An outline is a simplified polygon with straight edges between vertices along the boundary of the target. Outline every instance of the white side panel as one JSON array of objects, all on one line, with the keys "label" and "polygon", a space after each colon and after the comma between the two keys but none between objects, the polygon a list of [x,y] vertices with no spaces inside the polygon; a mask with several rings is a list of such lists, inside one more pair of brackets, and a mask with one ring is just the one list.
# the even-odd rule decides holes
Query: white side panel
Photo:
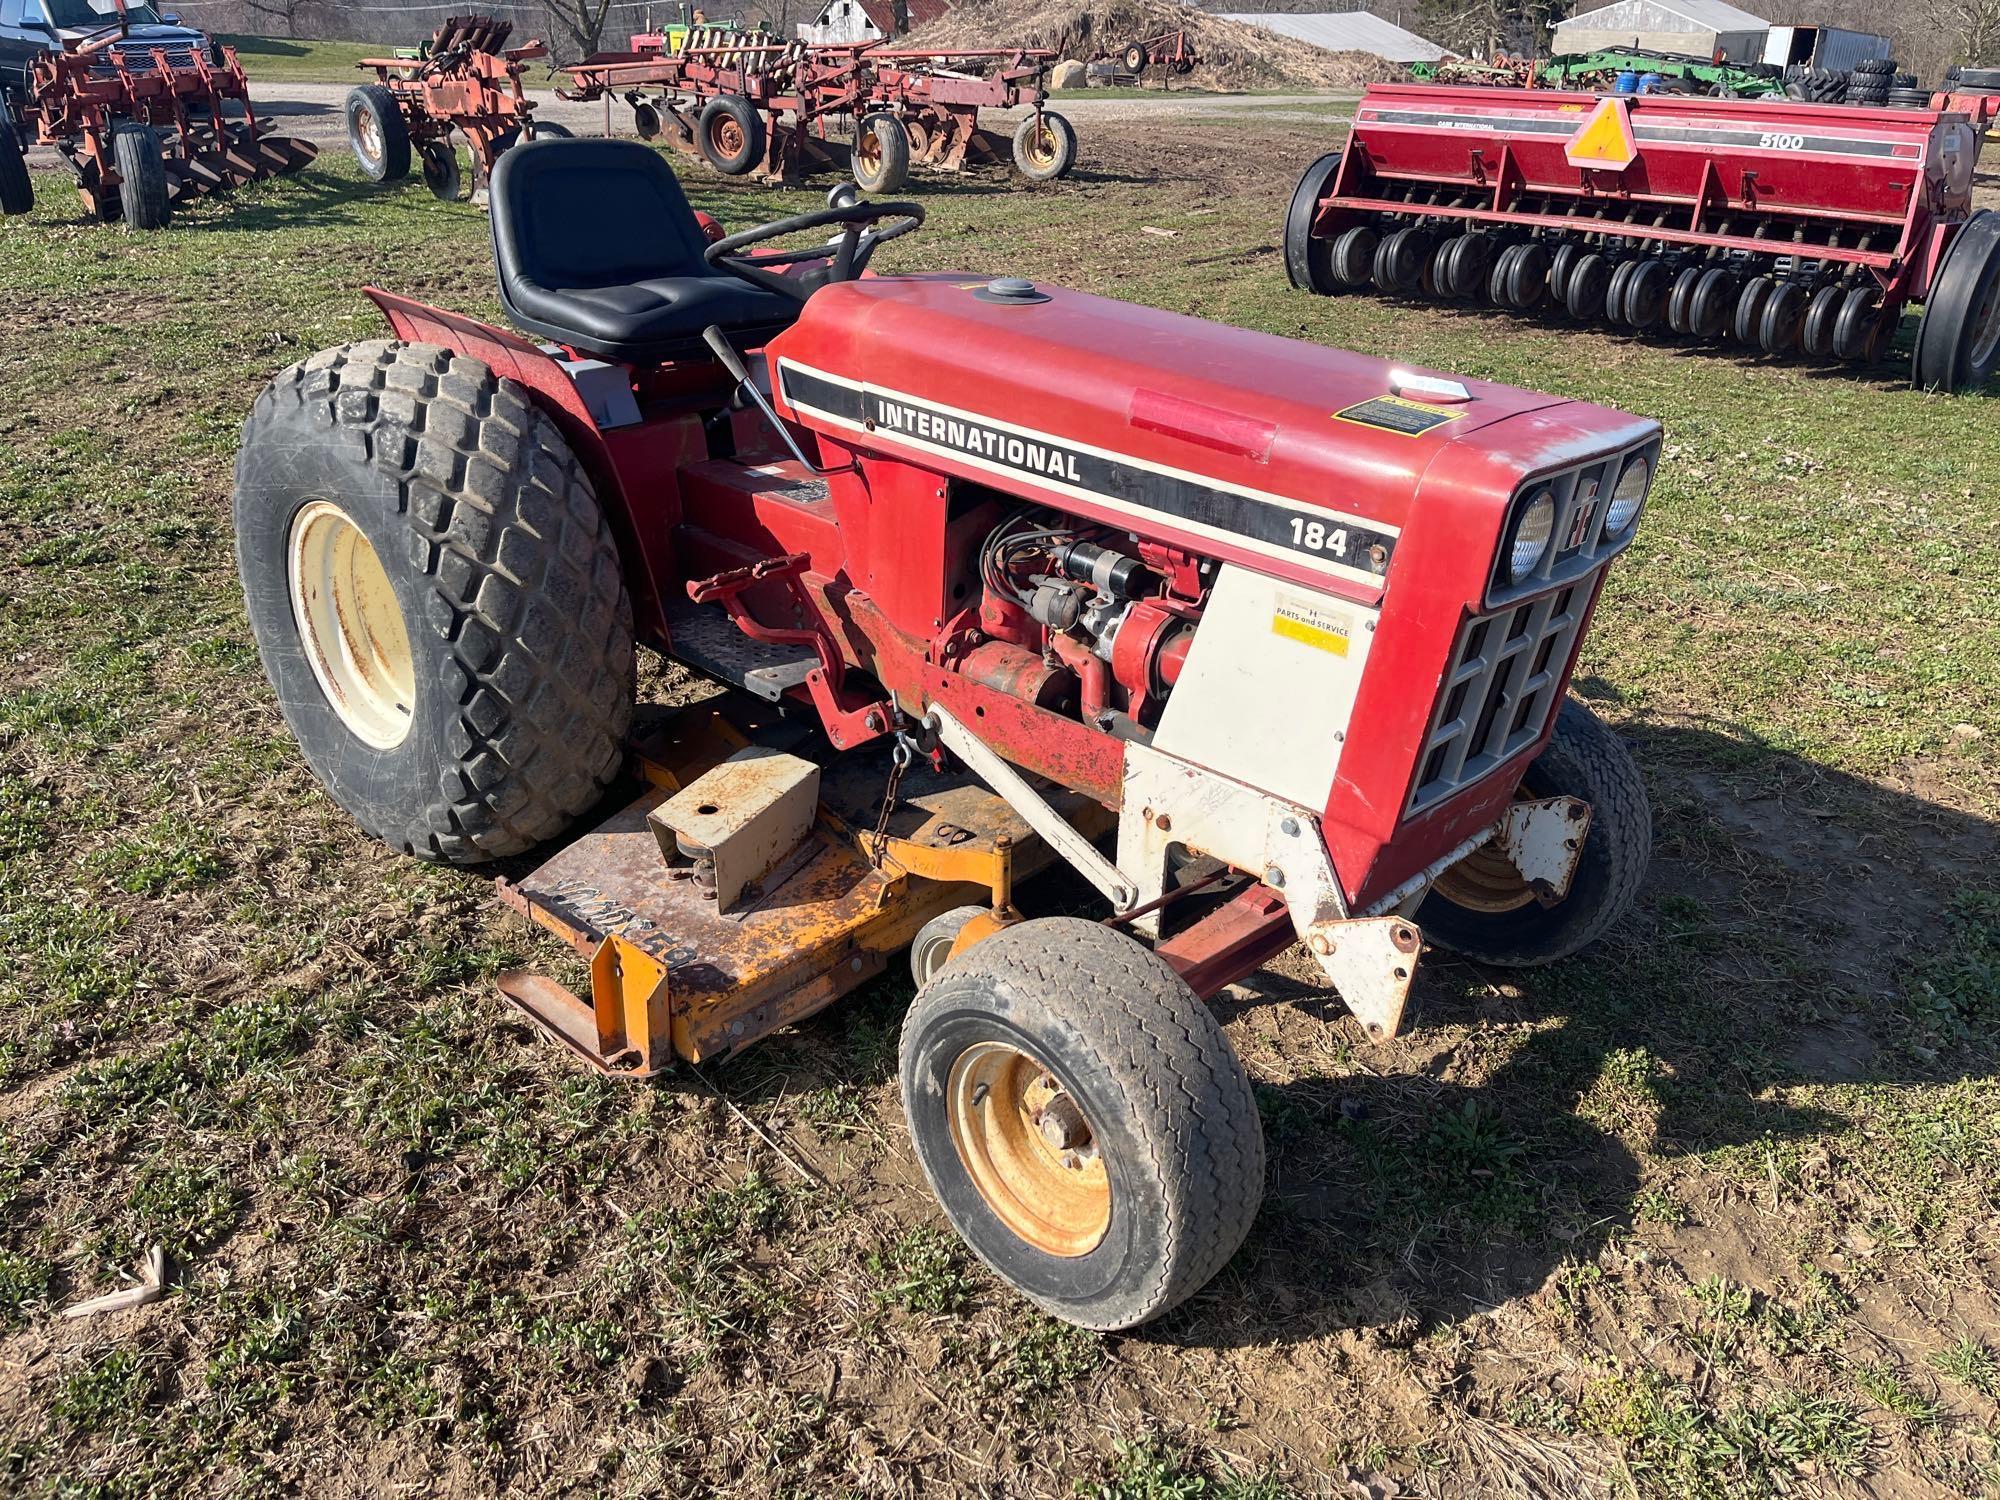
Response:
[{"label": "white side panel", "polygon": [[1231,565],[1220,570],[1180,678],[1168,700],[1154,743],[1161,751],[1314,810],[1326,806],[1379,611]]}]

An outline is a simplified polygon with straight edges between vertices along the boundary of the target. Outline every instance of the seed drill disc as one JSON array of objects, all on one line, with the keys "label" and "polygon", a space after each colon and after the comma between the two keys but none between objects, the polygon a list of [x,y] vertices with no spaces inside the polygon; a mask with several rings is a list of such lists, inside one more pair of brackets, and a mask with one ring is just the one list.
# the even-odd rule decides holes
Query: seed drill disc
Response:
[{"label": "seed drill disc", "polygon": [[1670,283],[1670,274],[1666,265],[1657,259],[1649,259],[1638,263],[1627,283],[1622,311],[1627,324],[1636,330],[1649,330],[1660,322],[1664,314]]},{"label": "seed drill disc", "polygon": [[1605,318],[1614,325],[1623,325],[1627,321],[1624,309],[1626,289],[1638,262],[1628,260],[1619,263],[1613,271],[1605,299]]},{"label": "seed drill disc", "polygon": [[1704,269],[1698,265],[1684,268],[1675,277],[1669,297],[1666,316],[1669,327],[1674,333],[1684,335],[1693,331],[1692,314],[1695,292],[1705,273]]},{"label": "seed drill disc", "polygon": [[1759,344],[1760,321],[1765,299],[1770,295],[1774,283],[1767,277],[1757,277],[1744,284],[1738,295],[1731,325],[1732,336],[1736,342],[1751,345]]},{"label": "seed drill disc", "polygon": [[1550,276],[1551,254],[1543,244],[1533,241],[1515,248],[1517,252],[1507,276],[1506,294],[1508,303],[1515,308],[1524,310],[1532,306],[1545,292]]},{"label": "seed drill disc", "polygon": [[1836,284],[1824,286],[1814,293],[1802,324],[1801,346],[1805,354],[1814,359],[1826,359],[1832,355],[1838,317],[1846,298],[1846,289]]},{"label": "seed drill disc", "polygon": [[1728,270],[1718,267],[1705,271],[1691,301],[1689,317],[1690,331],[1698,338],[1711,339],[1721,336],[1727,328],[1735,303],[1737,282]]},{"label": "seed drill disc", "polygon": [[1596,252],[1583,254],[1575,263],[1566,279],[1565,305],[1571,316],[1583,320],[1592,320],[1602,316],[1605,310],[1607,293],[1612,275],[1610,264],[1604,255]]},{"label": "seed drill disc", "polygon": [[1872,287],[1854,287],[1848,291],[1835,324],[1833,352],[1838,359],[1848,362],[1860,362],[1867,359],[1876,310],[1876,293]]}]

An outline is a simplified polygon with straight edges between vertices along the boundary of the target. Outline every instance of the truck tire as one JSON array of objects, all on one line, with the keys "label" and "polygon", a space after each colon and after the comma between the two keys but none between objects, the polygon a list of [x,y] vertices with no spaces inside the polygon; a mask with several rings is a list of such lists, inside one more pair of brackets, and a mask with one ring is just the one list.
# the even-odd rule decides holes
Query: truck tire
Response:
[{"label": "truck tire", "polygon": [[160,135],[152,127],[139,124],[120,125],[113,136],[113,162],[120,179],[118,193],[123,220],[129,230],[148,231],[163,229],[169,221],[171,209]]},{"label": "truck tire", "polygon": [[1093,1330],[1122,1330],[1157,1317],[1201,1289],[1241,1246],[1262,1198],[1264,1143],[1249,1080],[1210,1012],[1166,962],[1129,937],[1084,919],[1059,917],[1022,922],[980,942],[922,989],[905,1019],[899,1056],[904,1108],[919,1161],[950,1222],[980,1258],[1023,1296],[1059,1318]]},{"label": "truck tire", "polygon": [[890,193],[902,189],[909,181],[910,140],[900,120],[888,113],[875,113],[864,118],[860,123],[852,156],[853,178],[857,186],[868,193]]},{"label": "truck tire", "polygon": [[1295,186],[1287,211],[1284,234],[1284,258],[1288,280],[1295,289],[1328,296],[1348,285],[1333,272],[1333,240],[1312,236],[1313,223],[1326,188],[1338,171],[1342,157],[1337,153],[1327,153],[1309,165]]},{"label": "truck tire", "polygon": [[1542,905],[1498,850],[1480,849],[1438,878],[1415,915],[1427,939],[1466,958],[1503,967],[1533,967],[1568,957],[1591,943],[1629,910],[1649,865],[1651,848],[1650,806],[1641,777],[1628,751],[1585,706],[1571,699],[1563,705],[1550,741],[1522,777],[1522,792],[1531,797],[1575,796],[1589,803],[1593,814],[1569,892],[1551,907]]},{"label": "truck tire", "polygon": [[714,168],[725,175],[740,176],[751,172],[765,156],[766,136],[764,119],[747,99],[739,95],[718,95],[705,106],[698,117],[697,132],[701,152]]},{"label": "truck tire", "polygon": [[1075,165],[1078,150],[1076,132],[1066,117],[1053,111],[1044,110],[1023,120],[1013,136],[1012,153],[1016,168],[1029,180],[1038,182],[1055,180],[1067,177]]},{"label": "truck tire", "polygon": [[0,102],[0,214],[15,216],[28,214],[34,206],[34,192],[25,157],[4,102]]},{"label": "truck tire", "polygon": [[519,852],[557,835],[594,804],[619,771],[634,700],[633,622],[615,544],[588,479],[558,430],[524,389],[471,359],[436,346],[374,340],[323,352],[279,374],[260,396],[245,428],[236,470],[234,511],[238,568],[263,664],[307,763],[334,800],[383,843],[422,858],[464,865]]},{"label": "truck tire", "polygon": [[1986,387],[2000,361],[2000,213],[1982,209],[1971,216],[1952,239],[1929,291],[1913,355],[1912,382],[1919,390],[1973,393]]},{"label": "truck tire", "polygon": [[408,175],[412,164],[412,146],[406,122],[393,94],[382,84],[367,84],[351,89],[345,101],[344,114],[350,147],[366,178],[377,183],[400,181]]}]

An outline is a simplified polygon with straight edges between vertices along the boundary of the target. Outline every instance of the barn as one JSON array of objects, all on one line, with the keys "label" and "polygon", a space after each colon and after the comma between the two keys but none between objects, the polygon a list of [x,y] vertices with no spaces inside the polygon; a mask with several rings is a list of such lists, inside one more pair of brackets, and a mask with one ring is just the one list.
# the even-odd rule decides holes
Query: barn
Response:
[{"label": "barn", "polygon": [[813,22],[799,22],[798,35],[803,41],[813,44],[837,44],[874,41],[897,37],[944,14],[949,8],[948,0],[826,0]]},{"label": "barn", "polygon": [[1558,56],[1585,54],[1611,48],[1633,48],[1707,60],[1719,57],[1732,62],[1755,62],[1762,58],[1769,22],[1722,0],[1615,0],[1611,3],[1573,16],[1555,25],[1552,52]]}]

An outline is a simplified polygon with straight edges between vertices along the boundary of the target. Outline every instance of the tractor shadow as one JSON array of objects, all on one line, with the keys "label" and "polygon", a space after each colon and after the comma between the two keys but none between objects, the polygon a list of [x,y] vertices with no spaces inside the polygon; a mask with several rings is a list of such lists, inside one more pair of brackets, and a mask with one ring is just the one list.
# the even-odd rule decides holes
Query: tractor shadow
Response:
[{"label": "tractor shadow", "polygon": [[[1655,859],[1633,914],[1587,953],[1542,970],[1497,970],[1429,953],[1406,1039],[1376,1052],[1332,994],[1286,958],[1217,1002],[1225,1022],[1277,1000],[1290,1003],[1275,1036],[1286,1058],[1322,1057],[1329,1068],[1285,1064],[1292,1081],[1258,1085],[1269,1159],[1265,1204],[1247,1245],[1207,1293],[1137,1337],[1198,1347],[1287,1343],[1353,1327],[1416,1337],[1537,1292],[1565,1265],[1583,1264],[1634,1227],[1651,1168],[1678,1159],[1752,1148],[1764,1162],[1831,1147],[1854,1123],[1846,1114],[1785,1101],[1793,1085],[1932,1085],[1996,1072],[1992,1032],[2000,1001],[1971,979],[1990,958],[2000,824],[1810,763],[1729,724],[1641,719],[1628,731],[1654,801]],[[1701,1233],[1700,1210],[1647,1194],[1648,1209]],[[1425,1040],[1441,1026],[1459,1033],[1444,1047]],[[1585,696],[1612,696],[1603,684],[1580,683]]]}]

